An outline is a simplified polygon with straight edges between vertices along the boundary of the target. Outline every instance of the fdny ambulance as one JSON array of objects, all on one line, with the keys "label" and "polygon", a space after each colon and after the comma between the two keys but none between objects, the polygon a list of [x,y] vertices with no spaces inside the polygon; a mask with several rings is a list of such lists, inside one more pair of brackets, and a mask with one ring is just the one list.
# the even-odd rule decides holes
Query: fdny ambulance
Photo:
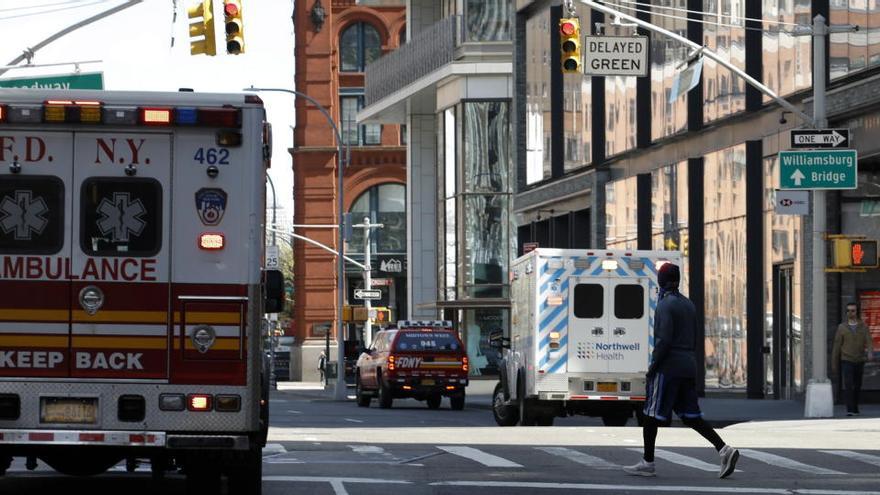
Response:
[{"label": "fdny ambulance", "polygon": [[129,471],[146,459],[157,476],[172,468],[183,468],[195,492],[210,493],[226,475],[234,493],[260,494],[261,454],[268,426],[268,377],[260,332],[263,312],[279,312],[283,288],[279,272],[263,270],[264,246],[265,178],[270,157],[270,129],[259,97],[239,94],[0,90],[0,470],[5,473],[13,457],[23,457],[31,469],[41,460],[60,472],[77,475],[98,474],[124,460]]},{"label": "fdny ambulance", "polygon": [[502,426],[523,425],[552,425],[555,417],[579,414],[601,417],[607,426],[623,426],[634,413],[639,416],[645,400],[645,377],[653,348],[653,319],[658,297],[657,270],[662,264],[670,262],[681,265],[681,253],[671,251],[551,249],[538,248],[513,261],[511,271],[511,330],[509,340],[497,332],[490,336],[490,345],[503,350],[500,380],[494,391],[493,412],[497,423]]}]

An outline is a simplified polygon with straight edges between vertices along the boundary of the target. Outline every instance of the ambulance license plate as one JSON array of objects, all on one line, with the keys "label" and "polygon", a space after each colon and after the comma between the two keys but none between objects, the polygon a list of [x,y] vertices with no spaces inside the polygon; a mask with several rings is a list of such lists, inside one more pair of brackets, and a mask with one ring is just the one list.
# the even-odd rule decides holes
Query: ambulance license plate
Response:
[{"label": "ambulance license plate", "polygon": [[435,383],[436,383],[434,379],[422,379],[421,382],[422,385],[435,385]]},{"label": "ambulance license plate", "polygon": [[617,392],[617,383],[613,382],[597,382],[597,392]]},{"label": "ambulance license plate", "polygon": [[40,417],[40,423],[97,424],[97,398],[67,398],[45,397],[41,398]]}]

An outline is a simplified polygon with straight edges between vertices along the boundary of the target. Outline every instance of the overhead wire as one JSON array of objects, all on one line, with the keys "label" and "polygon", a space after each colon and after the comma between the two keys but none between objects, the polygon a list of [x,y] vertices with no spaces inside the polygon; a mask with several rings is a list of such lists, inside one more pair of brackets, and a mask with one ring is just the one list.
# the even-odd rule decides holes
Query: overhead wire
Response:
[{"label": "overhead wire", "polygon": [[[691,13],[706,16],[712,16],[719,17],[727,15],[713,12],[693,10],[677,7],[653,4],[646,2],[642,2],[635,0],[615,0],[616,2],[624,4],[631,4],[646,7],[657,8],[680,12]],[[777,24],[793,26],[802,26],[804,25],[792,22],[777,21],[766,19],[750,18],[743,16],[736,16],[736,17],[745,21],[752,21],[773,24]]]},{"label": "overhead wire", "polygon": [[[646,13],[656,16],[688,22],[693,22],[700,23],[705,25],[714,26],[734,28],[752,31],[766,32],[765,29],[754,27],[747,27],[743,25],[733,24],[696,19],[678,16],[673,14],[666,14],[644,9],[639,9],[634,7],[617,4],[613,2],[603,2],[604,5],[617,8],[622,11],[628,11]],[[778,32],[786,34],[794,34],[794,31],[780,29]]]},{"label": "overhead wire", "polygon": [[[52,14],[69,10],[81,8],[106,3],[107,3],[111,0],[82,0],[75,2],[63,2],[66,3],[80,3],[79,5],[75,5],[59,8],[26,13],[16,15],[0,16],[0,21],[41,15]],[[22,10],[23,8],[17,9],[7,9],[7,11],[18,10]],[[60,5],[60,3],[54,5]]]}]

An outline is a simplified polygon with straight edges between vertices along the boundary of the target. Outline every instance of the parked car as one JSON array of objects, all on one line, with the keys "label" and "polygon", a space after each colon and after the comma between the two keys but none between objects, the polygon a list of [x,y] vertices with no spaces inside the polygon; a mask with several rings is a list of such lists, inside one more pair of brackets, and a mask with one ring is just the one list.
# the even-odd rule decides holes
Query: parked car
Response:
[{"label": "parked car", "polygon": [[364,351],[359,357],[356,364],[356,395],[358,406],[368,407],[373,397],[377,397],[381,408],[391,408],[394,398],[413,398],[426,401],[429,408],[434,409],[439,408],[443,397],[449,397],[451,408],[455,410],[463,410],[465,402],[465,389],[468,383],[468,360],[465,349],[458,335],[447,321],[400,321],[396,329],[381,330],[377,333],[370,349]]}]

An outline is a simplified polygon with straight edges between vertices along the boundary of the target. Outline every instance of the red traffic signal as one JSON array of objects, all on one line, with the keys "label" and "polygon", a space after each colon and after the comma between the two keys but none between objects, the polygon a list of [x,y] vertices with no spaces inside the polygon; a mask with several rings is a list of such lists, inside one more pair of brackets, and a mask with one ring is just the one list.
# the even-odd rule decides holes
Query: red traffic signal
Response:
[{"label": "red traffic signal", "polygon": [[563,73],[581,73],[580,37],[580,27],[578,18],[561,18],[559,22],[561,69]]},{"label": "red traffic signal", "polygon": [[227,52],[229,54],[237,55],[245,52],[243,27],[242,6],[242,0],[224,0],[224,11]]}]

